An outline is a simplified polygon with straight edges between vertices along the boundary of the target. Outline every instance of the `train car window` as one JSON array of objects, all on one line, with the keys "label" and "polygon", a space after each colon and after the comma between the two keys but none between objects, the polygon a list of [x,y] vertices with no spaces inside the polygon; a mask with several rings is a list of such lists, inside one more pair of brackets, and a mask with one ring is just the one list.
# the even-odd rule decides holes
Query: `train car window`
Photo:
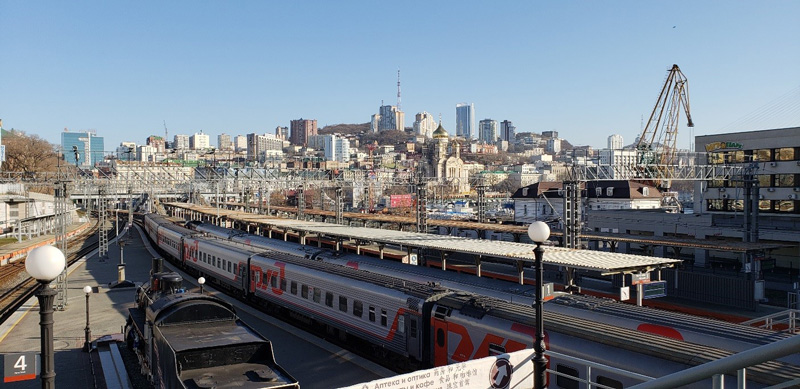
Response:
[{"label": "train car window", "polygon": [[368,317],[369,321],[374,322],[375,322],[376,318],[375,311],[375,307],[371,306],[369,306],[369,310]]},{"label": "train car window", "polygon": [[309,298],[308,297],[308,286],[304,284],[301,287],[301,297],[305,299]]},{"label": "train car window", "polygon": [[347,298],[343,296],[339,296],[339,310],[343,312],[347,312],[348,308],[347,307]]},{"label": "train car window", "polygon": [[297,293],[297,283],[294,281],[292,281],[291,284],[291,293],[294,295],[298,294]]},{"label": "train car window", "polygon": [[[579,381],[565,376],[557,375],[556,380],[557,387],[567,389],[579,389]],[[556,370],[558,373],[562,373],[566,375],[575,377],[579,377],[578,370],[568,366],[558,364]]]},{"label": "train car window", "polygon": [[270,275],[270,283],[272,287],[273,288],[277,288],[277,276],[276,278],[273,274],[271,277]]},{"label": "train car window", "polygon": [[405,332],[405,321],[404,316],[400,315],[398,315],[398,320],[397,331],[402,334],[406,333]]},{"label": "train car window", "polygon": [[597,382],[595,383],[600,384],[611,388],[618,389],[623,389],[623,385],[621,382],[614,379],[603,376],[598,375],[597,378]]},{"label": "train car window", "polygon": [[409,332],[410,332],[409,336],[412,338],[416,338],[418,329],[417,328],[417,321],[415,318],[411,318],[409,324]]},{"label": "train car window", "polygon": [[363,305],[362,301],[354,300],[353,305],[353,315],[357,317],[361,318],[363,314]]},{"label": "train car window", "polygon": [[495,356],[503,354],[507,353],[506,352],[506,348],[498,344],[490,343],[488,345],[488,355],[491,356]]},{"label": "train car window", "polygon": [[234,272],[232,270],[232,263],[230,262],[228,262],[228,272],[230,273]]},{"label": "train car window", "polygon": [[313,301],[317,303],[320,303],[321,297],[321,290],[316,288],[315,288],[313,294]]},{"label": "train car window", "polygon": [[282,291],[286,291],[287,289],[287,281],[285,278],[281,278],[283,279],[280,279],[280,288]]},{"label": "train car window", "polygon": [[382,309],[381,310],[381,325],[385,327],[387,326],[387,314],[386,310]]},{"label": "train car window", "polygon": [[326,292],[325,299],[325,305],[329,307],[333,307],[333,294],[330,292]]}]

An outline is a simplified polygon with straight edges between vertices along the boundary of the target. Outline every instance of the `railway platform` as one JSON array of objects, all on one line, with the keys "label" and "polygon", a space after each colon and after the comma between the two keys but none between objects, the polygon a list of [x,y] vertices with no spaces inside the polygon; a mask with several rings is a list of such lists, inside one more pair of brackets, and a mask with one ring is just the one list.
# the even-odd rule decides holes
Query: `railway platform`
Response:
[{"label": "railway platform", "polygon": [[[28,251],[40,246],[53,243],[55,239],[54,235],[53,234],[43,235],[20,241],[16,241],[0,245],[0,267],[15,262],[25,257]],[[93,225],[94,223],[90,221],[89,222],[75,223],[71,224],[68,228],[68,236],[73,236],[82,232]]]},{"label": "railway platform", "polygon": [[[90,255],[75,262],[68,270],[68,304],[66,310],[54,312],[55,383],[60,387],[88,388],[95,387],[95,376],[103,376],[99,366],[93,365],[96,373],[92,374],[92,364],[87,353],[82,351],[85,337],[86,316],[85,295],[82,289],[87,285],[94,287],[97,292],[90,295],[90,325],[93,341],[105,335],[120,333],[127,317],[127,308],[133,299],[135,288],[109,289],[109,283],[117,281],[118,276],[119,250],[114,240],[109,243],[109,258],[103,261],[98,258],[96,250]],[[20,353],[40,353],[39,308],[35,296],[28,301],[9,319],[0,325],[0,355]],[[124,248],[127,279],[139,283],[146,281],[149,275],[151,255],[147,252],[136,230],[124,238],[128,241]],[[41,383],[38,377],[32,380],[4,383],[0,379],[0,386],[7,388],[40,388]]]}]

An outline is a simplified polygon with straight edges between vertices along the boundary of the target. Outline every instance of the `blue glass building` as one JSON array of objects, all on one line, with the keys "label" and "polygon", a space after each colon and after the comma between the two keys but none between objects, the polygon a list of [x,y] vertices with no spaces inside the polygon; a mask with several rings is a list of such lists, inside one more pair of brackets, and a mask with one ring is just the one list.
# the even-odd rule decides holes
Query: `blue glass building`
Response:
[{"label": "blue glass building", "polygon": [[103,137],[99,137],[91,132],[63,132],[61,139],[62,150],[64,154],[64,158],[67,163],[74,165],[76,164],[76,158],[75,149],[78,152],[77,165],[82,168],[91,168],[98,162],[103,161],[104,141]]}]

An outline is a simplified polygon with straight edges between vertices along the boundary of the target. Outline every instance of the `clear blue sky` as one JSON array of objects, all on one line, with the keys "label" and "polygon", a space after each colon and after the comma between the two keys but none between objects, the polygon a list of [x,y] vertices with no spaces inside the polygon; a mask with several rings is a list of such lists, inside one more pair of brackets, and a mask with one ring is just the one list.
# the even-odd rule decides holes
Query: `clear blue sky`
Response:
[{"label": "clear blue sky", "polygon": [[[800,1],[614,1],[473,1],[165,1],[112,2],[102,1],[0,1],[0,116],[6,129],[14,128],[38,134],[57,144],[64,127],[74,130],[96,129],[110,151],[124,139],[142,143],[149,134],[162,134],[165,119],[171,135],[202,130],[214,136],[220,133],[270,132],[298,118],[316,118],[319,124],[365,123],[381,104],[396,102],[396,71],[402,70],[402,105],[409,127],[416,113],[425,110],[443,118],[444,127],[453,133],[457,102],[474,102],[477,119],[512,120],[518,132],[556,130],[573,144],[605,147],[608,134],[620,133],[629,144],[641,130],[641,117],[649,115],[668,69],[676,62],[688,78],[695,135],[799,125],[796,100],[800,99]],[[777,99],[788,108],[747,120],[747,115]],[[691,135],[682,122],[678,144],[688,148]]]}]

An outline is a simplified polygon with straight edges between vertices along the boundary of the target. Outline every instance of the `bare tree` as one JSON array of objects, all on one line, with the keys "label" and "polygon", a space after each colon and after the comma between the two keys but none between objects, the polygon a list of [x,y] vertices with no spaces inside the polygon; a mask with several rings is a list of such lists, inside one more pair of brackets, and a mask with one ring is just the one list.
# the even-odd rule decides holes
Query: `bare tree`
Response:
[{"label": "bare tree", "polygon": [[6,146],[6,160],[3,164],[3,170],[15,172],[33,173],[40,172],[56,171],[58,162],[58,154],[54,145],[48,142],[37,135],[28,135],[21,131],[12,130],[2,139],[2,143]]}]

